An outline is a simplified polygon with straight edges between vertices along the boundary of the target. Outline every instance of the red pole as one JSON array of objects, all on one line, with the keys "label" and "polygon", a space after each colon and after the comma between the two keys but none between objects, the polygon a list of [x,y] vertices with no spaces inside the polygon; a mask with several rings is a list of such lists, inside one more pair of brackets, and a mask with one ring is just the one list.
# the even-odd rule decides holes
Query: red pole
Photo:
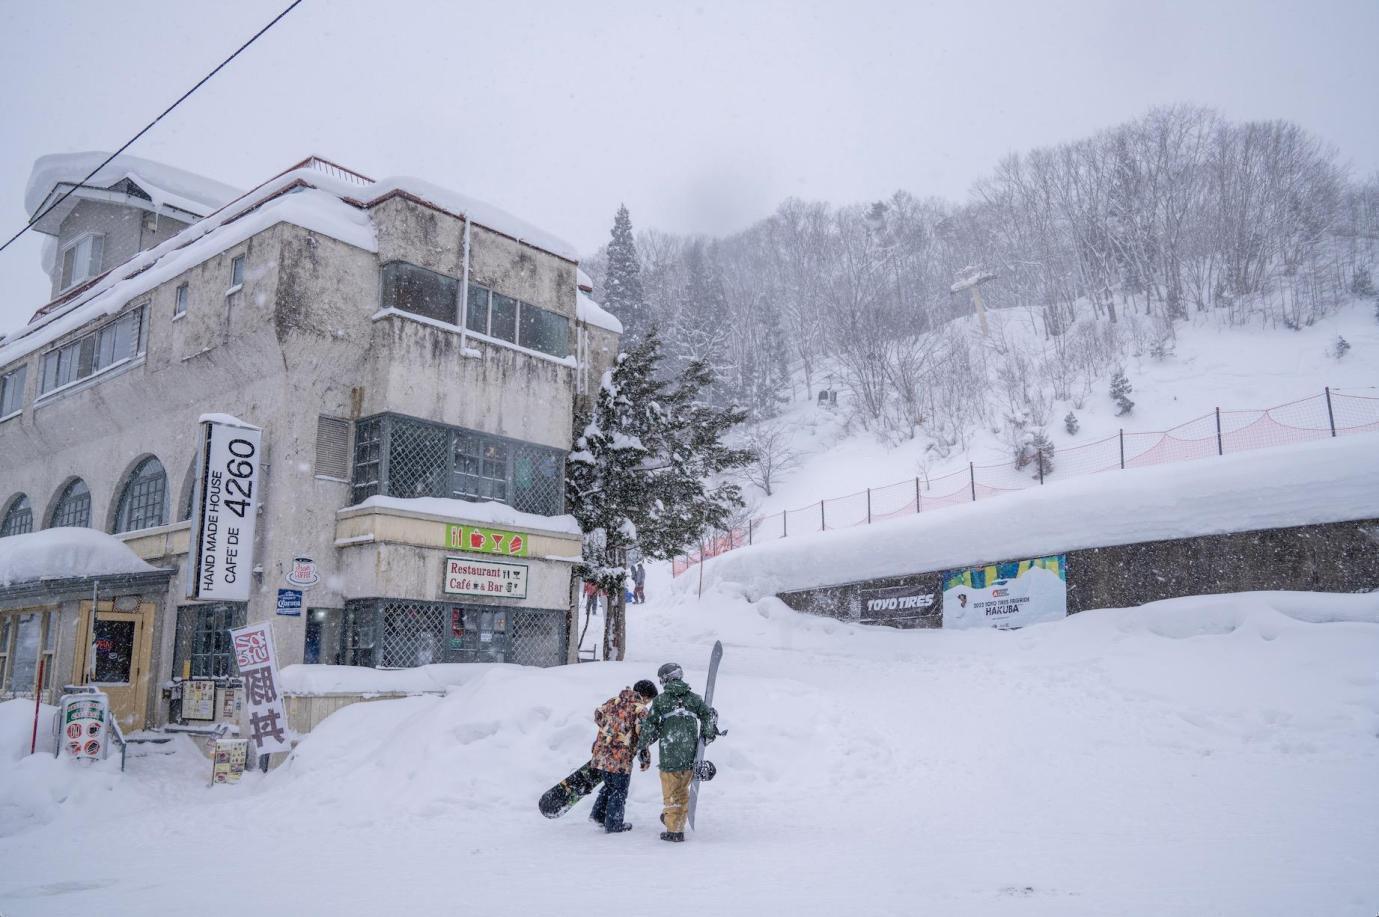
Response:
[{"label": "red pole", "polygon": [[35,709],[33,727],[31,742],[31,754],[35,753],[36,749],[36,742],[41,704],[41,691],[44,678],[46,663],[46,657],[40,658],[35,691]]}]

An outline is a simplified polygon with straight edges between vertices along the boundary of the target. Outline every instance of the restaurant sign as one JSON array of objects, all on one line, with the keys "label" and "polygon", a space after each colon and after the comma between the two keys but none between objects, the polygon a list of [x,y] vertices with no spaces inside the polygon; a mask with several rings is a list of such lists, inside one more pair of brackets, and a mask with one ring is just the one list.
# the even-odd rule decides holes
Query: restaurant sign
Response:
[{"label": "restaurant sign", "polygon": [[499,598],[526,599],[528,565],[499,562],[482,558],[446,557],[443,593],[450,595],[472,595]]}]

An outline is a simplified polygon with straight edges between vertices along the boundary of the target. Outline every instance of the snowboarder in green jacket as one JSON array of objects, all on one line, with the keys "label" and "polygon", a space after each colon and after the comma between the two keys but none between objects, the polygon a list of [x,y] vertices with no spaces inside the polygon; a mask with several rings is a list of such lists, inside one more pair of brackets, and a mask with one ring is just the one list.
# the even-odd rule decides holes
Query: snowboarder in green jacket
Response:
[{"label": "snowboarder in green jacket", "polygon": [[676,663],[666,663],[657,672],[663,690],[652,702],[640,731],[638,750],[648,748],[654,742],[659,742],[659,768],[663,793],[664,810],[661,819],[667,830],[659,835],[663,841],[683,842],[689,794],[698,739],[710,742],[719,734],[716,723],[716,714],[684,681],[682,668]]}]

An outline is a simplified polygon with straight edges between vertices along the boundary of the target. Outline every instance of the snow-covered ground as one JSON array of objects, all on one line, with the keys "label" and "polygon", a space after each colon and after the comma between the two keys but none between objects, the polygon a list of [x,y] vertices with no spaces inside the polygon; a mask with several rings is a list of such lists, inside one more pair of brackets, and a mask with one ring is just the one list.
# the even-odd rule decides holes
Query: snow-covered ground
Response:
[{"label": "snow-covered ground", "polygon": [[[629,608],[632,661],[543,670],[489,665],[450,685],[449,693],[354,705],[325,720],[283,768],[232,787],[206,787],[209,765],[184,745],[173,755],[134,758],[123,776],[109,763],[82,771],[46,756],[22,757],[32,708],[21,702],[0,705],[0,910],[5,915],[220,913],[248,908],[259,914],[678,914],[1365,915],[1379,911],[1379,671],[1379,596],[1276,593],[1185,599],[1134,609],[1091,612],[1020,631],[878,631],[796,614],[772,598],[751,604],[725,585],[697,599],[672,595],[657,569],[649,584],[650,604]],[[682,663],[698,687],[714,638],[726,644],[717,704],[729,734],[709,749],[720,776],[703,791],[699,830],[682,846],[657,841],[658,786],[653,774],[633,775],[628,834],[607,836],[586,822],[587,802],[557,822],[539,817],[536,797],[588,757],[593,706],[669,659]]]},{"label": "snow-covered ground", "polygon": [[[1054,400],[1048,411],[1047,433],[1057,450],[1067,450],[1125,432],[1159,432],[1211,413],[1216,409],[1262,409],[1321,394],[1324,388],[1360,396],[1379,397],[1379,328],[1373,300],[1359,300],[1303,329],[1220,326],[1211,315],[1178,324],[1172,352],[1161,359],[1127,339],[1129,352],[1123,366],[1132,386],[1133,412],[1119,417],[1108,393],[1111,369],[1093,383],[1090,392],[1076,401]],[[1011,462],[1012,455],[1000,428],[1005,411],[995,368],[1005,359],[992,350],[985,389],[990,404],[991,425],[970,420],[970,445],[943,458],[926,449],[930,440],[922,436],[893,445],[849,422],[848,394],[835,373],[833,385],[842,389],[837,410],[820,409],[807,397],[793,403],[776,423],[788,432],[800,463],[781,477],[768,498],[757,487],[746,488],[758,516],[798,509],[863,490],[911,480],[918,475],[936,479],[948,472],[966,472],[968,461],[983,465]],[[964,334],[978,347],[1022,352],[1033,366],[1046,357],[1047,342],[1032,330],[1029,315],[1023,309],[991,313],[992,338],[981,338],[974,318],[957,319],[943,333]],[[1070,410],[1079,418],[1078,432],[1067,434],[1063,419]],[[1332,355],[1338,335],[1352,345],[1342,358]],[[1052,385],[1036,376],[1032,381],[1035,389]],[[1060,480],[1056,453],[1054,480]]]}]

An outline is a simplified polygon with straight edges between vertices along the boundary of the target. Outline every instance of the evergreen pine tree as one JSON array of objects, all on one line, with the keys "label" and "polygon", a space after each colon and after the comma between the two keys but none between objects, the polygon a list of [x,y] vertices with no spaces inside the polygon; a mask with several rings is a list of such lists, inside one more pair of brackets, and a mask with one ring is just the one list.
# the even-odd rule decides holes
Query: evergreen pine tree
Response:
[{"label": "evergreen pine tree", "polygon": [[1066,432],[1070,435],[1074,435],[1078,432],[1079,426],[1079,421],[1075,414],[1070,410],[1064,419]]},{"label": "evergreen pine tree", "polygon": [[624,342],[631,344],[649,332],[650,317],[642,282],[640,261],[636,249],[629,212],[623,204],[618,209],[612,229],[610,242],[607,248],[607,264],[603,307],[616,316],[624,325]]},{"label": "evergreen pine tree", "polygon": [[606,373],[591,415],[576,420],[582,431],[565,470],[568,501],[584,535],[583,560],[577,571],[584,579],[595,582],[611,598],[605,636],[605,659],[620,659],[625,646],[623,630],[623,587],[629,551],[635,546],[645,559],[668,559],[690,548],[705,531],[725,528],[732,513],[743,505],[739,485],[720,479],[723,472],[746,465],[751,459],[751,451],[728,448],[722,441],[726,432],[746,417],[738,408],[718,409],[705,404],[702,394],[714,381],[709,367],[693,361],[677,379],[666,379],[659,371],[662,344],[654,330],[629,350],[620,354],[614,368]]},{"label": "evergreen pine tree", "polygon": [[1118,369],[1114,375],[1111,384],[1110,395],[1117,404],[1116,416],[1127,414],[1133,409],[1134,403],[1127,397],[1133,390],[1129,381],[1122,370]]}]

